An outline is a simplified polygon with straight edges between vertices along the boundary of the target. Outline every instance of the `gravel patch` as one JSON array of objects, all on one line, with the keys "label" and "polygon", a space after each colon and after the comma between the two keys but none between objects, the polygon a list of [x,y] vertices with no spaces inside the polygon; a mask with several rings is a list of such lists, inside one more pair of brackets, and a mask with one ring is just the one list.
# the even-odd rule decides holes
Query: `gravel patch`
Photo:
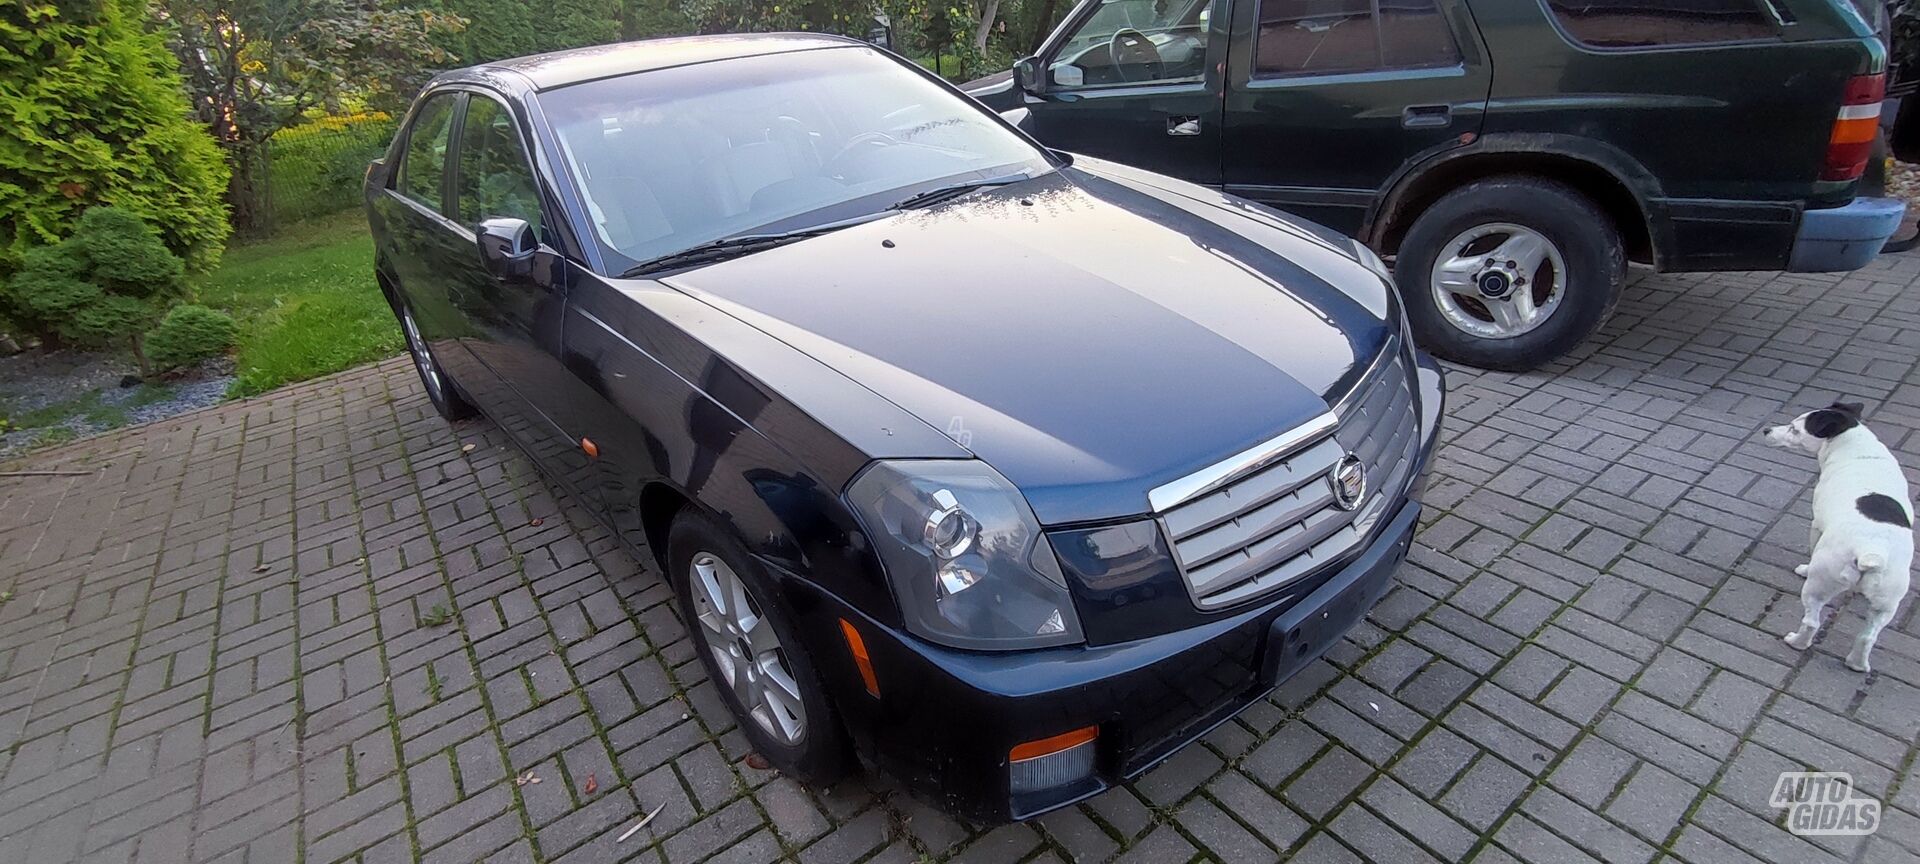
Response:
[{"label": "gravel patch", "polygon": [[0,460],[35,449],[101,433],[128,425],[148,423],[222,402],[234,378],[232,360],[224,357],[210,359],[195,368],[168,373],[144,384],[128,379],[138,372],[132,359],[105,353],[30,350],[0,359],[0,418],[10,421],[0,433]]}]

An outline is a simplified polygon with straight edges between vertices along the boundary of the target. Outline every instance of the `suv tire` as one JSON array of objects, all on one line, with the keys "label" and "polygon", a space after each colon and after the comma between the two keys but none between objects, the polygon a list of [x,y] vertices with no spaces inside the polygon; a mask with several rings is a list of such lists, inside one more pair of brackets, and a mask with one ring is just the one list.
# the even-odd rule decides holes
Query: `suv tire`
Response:
[{"label": "suv tire", "polygon": [[1398,249],[1394,275],[1417,340],[1432,353],[1457,362],[1496,370],[1525,371],[1561,356],[1580,344],[1611,315],[1625,283],[1626,261],[1622,241],[1610,218],[1585,196],[1564,184],[1539,177],[1505,176],[1474,181],[1441,197],[1415,220]]},{"label": "suv tire", "polygon": [[783,774],[819,787],[831,786],[847,773],[848,747],[820,677],[794,627],[792,616],[764,570],[733,536],[696,508],[686,507],[676,516],[669,530],[667,544],[668,577],[682,617],[710,680],[755,750]]}]

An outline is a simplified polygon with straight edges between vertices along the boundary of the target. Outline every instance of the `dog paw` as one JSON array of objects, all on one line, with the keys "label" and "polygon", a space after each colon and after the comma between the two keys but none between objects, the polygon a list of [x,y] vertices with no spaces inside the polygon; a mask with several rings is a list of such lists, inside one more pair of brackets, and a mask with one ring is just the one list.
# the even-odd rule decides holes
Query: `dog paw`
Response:
[{"label": "dog paw", "polygon": [[1783,641],[1790,646],[1798,650],[1805,650],[1811,646],[1812,642],[1812,633],[1805,633],[1802,631],[1795,631],[1784,636]]},{"label": "dog paw", "polygon": [[1852,670],[1859,673],[1866,674],[1871,672],[1869,664],[1850,655],[1845,662],[1847,667]]},{"label": "dog paw", "polygon": [[1797,576],[1804,577],[1806,576],[1810,566],[1810,564],[1803,564],[1795,567],[1794,571]]}]

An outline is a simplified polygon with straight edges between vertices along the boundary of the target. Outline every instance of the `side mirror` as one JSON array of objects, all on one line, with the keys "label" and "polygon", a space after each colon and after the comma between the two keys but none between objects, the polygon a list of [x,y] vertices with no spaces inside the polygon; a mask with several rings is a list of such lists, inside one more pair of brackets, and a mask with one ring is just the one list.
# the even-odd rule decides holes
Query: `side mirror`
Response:
[{"label": "side mirror", "polygon": [[489,273],[500,279],[522,278],[530,275],[537,243],[532,227],[526,220],[508,217],[495,217],[482,221],[477,228],[476,242],[482,262]]},{"label": "side mirror", "polygon": [[1029,56],[1016,61],[1013,71],[1016,86],[1022,91],[1036,96],[1043,92],[1045,83],[1040,62],[1037,57]]}]

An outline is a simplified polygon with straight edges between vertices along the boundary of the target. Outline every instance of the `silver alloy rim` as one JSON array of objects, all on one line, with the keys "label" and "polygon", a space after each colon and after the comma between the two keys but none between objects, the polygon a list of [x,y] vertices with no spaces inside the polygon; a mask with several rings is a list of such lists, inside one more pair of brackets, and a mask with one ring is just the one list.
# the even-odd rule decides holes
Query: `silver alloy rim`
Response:
[{"label": "silver alloy rim", "polygon": [[431,397],[437,402],[442,398],[442,381],[430,352],[419,332],[410,310],[402,310],[401,317],[404,334],[418,371]]},{"label": "silver alloy rim", "polygon": [[1556,246],[1540,232],[1514,223],[1490,223],[1464,230],[1443,248],[1430,273],[1431,290],[1437,306],[1449,323],[1467,333],[1484,338],[1511,338],[1535,330],[1554,313],[1564,294],[1566,271],[1565,261]]},{"label": "silver alloy rim", "polygon": [[702,552],[694,556],[691,565],[692,599],[699,625],[697,632],[716,663],[725,685],[731,688],[751,719],[775,739],[790,746],[803,740],[806,728],[804,708],[798,684],[790,670],[785,652],[770,622],[761,614],[740,577],[715,555]]}]

